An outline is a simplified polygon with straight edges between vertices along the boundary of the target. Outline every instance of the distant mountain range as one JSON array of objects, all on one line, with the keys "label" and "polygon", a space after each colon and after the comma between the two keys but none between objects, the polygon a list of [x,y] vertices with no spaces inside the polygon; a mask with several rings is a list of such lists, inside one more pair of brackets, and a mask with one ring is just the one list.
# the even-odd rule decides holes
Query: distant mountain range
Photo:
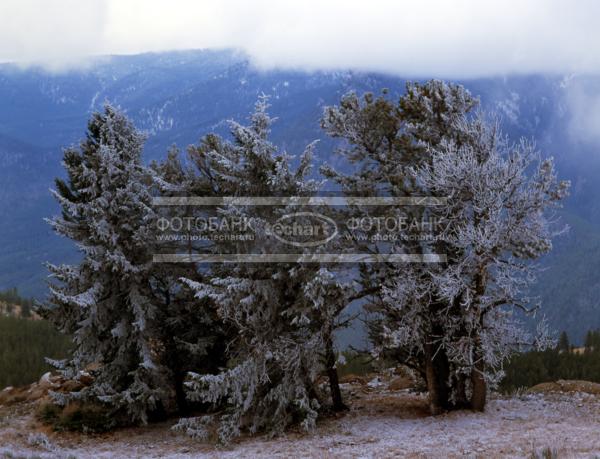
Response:
[{"label": "distant mountain range", "polygon": [[[273,129],[274,141],[294,154],[310,141],[321,138],[318,148],[319,161],[335,162],[334,143],[319,129],[319,119],[324,106],[334,104],[349,90],[378,92],[389,87],[391,97],[398,97],[404,90],[405,78],[349,71],[306,73],[299,71],[262,71],[254,68],[245,56],[233,51],[191,51],[103,58],[86,70],[52,74],[36,69],[22,70],[10,65],[0,65],[0,289],[17,286],[22,294],[44,297],[46,272],[43,263],[75,260],[77,256],[71,244],[53,235],[42,218],[58,213],[58,209],[47,191],[53,186],[53,178],[63,174],[61,167],[62,148],[76,143],[84,136],[87,118],[107,100],[123,108],[139,127],[149,133],[146,151],[146,160],[162,158],[169,146],[175,143],[183,149],[209,131],[227,132],[226,119],[245,120],[258,96],[263,93],[271,96],[271,113],[279,119]],[[595,127],[588,117],[600,116],[600,104],[588,108],[586,101],[597,103],[600,99],[589,99],[586,93],[600,87],[600,82],[590,78],[532,75],[469,80],[461,82],[481,99],[483,109],[496,111],[501,117],[504,130],[515,140],[522,136],[535,137],[541,150],[556,157],[560,176],[573,181],[573,193],[562,212],[563,220],[572,226],[572,233],[557,240],[555,252],[544,259],[546,268],[536,289],[542,297],[545,311],[555,329],[566,329],[575,340],[580,339],[587,329],[600,326],[600,202],[600,154],[592,139],[600,137],[600,133],[584,132]]]}]

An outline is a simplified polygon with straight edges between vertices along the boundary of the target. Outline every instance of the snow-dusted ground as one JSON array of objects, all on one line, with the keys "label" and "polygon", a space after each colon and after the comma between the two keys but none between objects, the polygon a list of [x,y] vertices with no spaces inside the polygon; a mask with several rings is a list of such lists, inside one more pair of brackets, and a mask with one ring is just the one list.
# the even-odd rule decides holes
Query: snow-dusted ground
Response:
[{"label": "snow-dusted ground", "polygon": [[28,407],[11,408],[9,418],[6,408],[0,408],[0,458],[18,457],[63,458],[200,458],[248,458],[263,457],[286,458],[385,458],[389,457],[430,458],[468,457],[479,458],[510,457],[527,457],[548,447],[557,451],[559,457],[576,457],[593,458],[600,455],[600,397],[581,393],[528,394],[512,398],[493,397],[485,413],[457,412],[433,418],[427,415],[424,396],[401,391],[395,392],[362,386],[351,387],[351,411],[338,418],[323,421],[315,433],[310,434],[294,431],[278,439],[257,438],[243,439],[225,450],[170,432],[167,424],[125,430],[103,435],[55,434],[35,423]]}]

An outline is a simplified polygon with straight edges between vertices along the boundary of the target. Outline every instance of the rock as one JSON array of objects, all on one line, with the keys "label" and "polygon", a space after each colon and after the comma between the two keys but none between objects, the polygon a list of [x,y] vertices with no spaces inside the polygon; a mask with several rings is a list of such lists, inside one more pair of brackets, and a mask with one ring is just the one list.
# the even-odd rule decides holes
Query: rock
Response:
[{"label": "rock", "polygon": [[343,376],[339,378],[339,382],[345,384],[357,384],[364,385],[369,381],[365,377],[352,374],[348,374]]},{"label": "rock", "polygon": [[45,396],[48,392],[48,388],[44,388],[39,386],[35,386],[27,392],[27,400],[30,401],[35,401],[40,399]]},{"label": "rock", "polygon": [[22,402],[28,399],[29,394],[28,393],[31,386],[27,386],[22,388],[14,388],[12,387],[4,389],[0,394],[0,405],[6,405],[6,406]]},{"label": "rock", "polygon": [[561,386],[561,389],[565,392],[577,392],[597,395],[600,394],[600,384],[588,381],[576,380],[560,380],[556,383]]},{"label": "rock", "polygon": [[41,376],[38,382],[38,385],[43,386],[48,385],[52,385],[52,383],[50,379],[51,375],[51,372],[47,372]]},{"label": "rock", "polygon": [[47,372],[40,378],[37,384],[37,387],[44,390],[54,389],[58,387],[60,383],[57,379],[57,377],[53,377],[50,372]]},{"label": "rock", "polygon": [[384,384],[379,376],[377,376],[367,383],[367,386],[373,388],[381,387]]},{"label": "rock", "polygon": [[391,380],[388,386],[389,390],[394,391],[396,391],[408,389],[413,387],[414,386],[414,382],[409,378],[400,376],[395,378]]},{"label": "rock", "polygon": [[557,392],[570,393],[576,393],[576,392],[596,395],[600,395],[600,384],[588,381],[576,380],[559,380],[555,382],[542,383],[530,388],[528,392],[541,393]]},{"label": "rock", "polygon": [[0,391],[0,405],[9,405],[25,401],[37,401],[46,399],[50,391],[59,392],[77,392],[94,380],[88,373],[82,373],[82,379],[85,383],[79,380],[65,380],[62,376],[52,375],[49,371],[41,377],[38,382],[24,387],[18,388],[8,387]]},{"label": "rock", "polygon": [[101,366],[99,363],[95,362],[88,365],[84,368],[84,372],[89,373],[93,373],[101,368]]},{"label": "rock", "polygon": [[553,382],[550,382],[546,383],[541,383],[534,386],[528,389],[528,392],[539,393],[558,392],[562,389],[561,388],[557,383]]},{"label": "rock", "polygon": [[67,380],[59,388],[60,392],[74,392],[79,391],[85,386],[80,381],[74,380]]}]

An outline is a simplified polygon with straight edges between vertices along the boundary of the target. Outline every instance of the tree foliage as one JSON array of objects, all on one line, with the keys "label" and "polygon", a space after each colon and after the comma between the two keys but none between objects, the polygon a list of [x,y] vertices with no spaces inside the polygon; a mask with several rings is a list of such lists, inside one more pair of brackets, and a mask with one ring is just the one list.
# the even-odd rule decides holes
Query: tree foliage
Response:
[{"label": "tree foliage", "polygon": [[[236,333],[227,346],[227,367],[215,375],[192,373],[189,384],[191,400],[206,402],[224,409],[218,416],[220,441],[227,441],[246,430],[253,432],[263,430],[278,433],[292,423],[299,422],[307,429],[312,428],[325,403],[317,385],[317,377],[328,369],[334,369],[333,331],[348,291],[327,268],[314,265],[279,263],[242,263],[214,265],[201,282],[185,278],[186,284],[195,291],[197,300],[213,302],[220,319]],[[211,196],[312,196],[320,184],[307,178],[315,144],[308,145],[300,158],[298,169],[292,170],[288,153],[280,153],[268,138],[273,119],[267,113],[267,100],[261,97],[247,126],[231,122],[232,140],[225,140],[214,134],[206,136],[199,145],[189,150],[198,174],[190,186]],[[268,248],[267,223],[298,208],[263,206],[243,206],[224,205],[214,214],[221,219],[246,218],[251,220],[258,243],[216,242],[212,249],[213,253],[260,253]],[[196,435],[206,435],[205,425],[211,418],[206,416],[198,419],[183,419],[178,428]],[[331,388],[337,409],[342,404],[337,383],[337,374],[333,371]]]},{"label": "tree foliage", "polygon": [[[109,105],[91,117],[86,138],[78,148],[65,149],[64,162],[68,180],[57,180],[55,194],[63,214],[48,221],[57,233],[76,242],[83,258],[75,265],[51,265],[50,299],[37,310],[61,331],[73,335],[74,347],[71,357],[53,363],[67,377],[76,378],[82,370],[94,367],[94,382],[79,392],[54,395],[58,404],[78,401],[103,404],[131,422],[143,422],[159,416],[200,411],[201,417],[184,417],[176,428],[197,436],[207,436],[216,422],[219,439],[225,443],[247,431],[279,433],[295,422],[310,430],[324,411],[345,409],[337,377],[338,354],[334,338],[345,308],[359,298],[369,316],[369,332],[375,356],[410,366],[426,379],[432,413],[463,407],[484,409],[488,387],[497,385],[505,360],[519,347],[548,345],[543,322],[536,334],[525,333],[516,313],[532,313],[538,306],[527,290],[535,278],[535,260],[552,248],[551,241],[557,231],[549,211],[567,195],[568,183],[558,181],[551,159],[543,159],[531,142],[509,143],[496,124],[472,112],[478,101],[461,86],[434,81],[410,84],[398,102],[389,101],[385,90],[381,96],[346,94],[338,106],[325,108],[322,129],[340,142],[339,152],[347,168],[322,167],[320,172],[348,197],[443,197],[441,206],[349,206],[336,212],[344,219],[367,215],[443,222],[438,237],[420,239],[419,226],[408,226],[407,236],[382,245],[370,239],[341,238],[331,246],[300,248],[298,256],[328,250],[366,254],[441,254],[445,258],[435,263],[366,263],[343,268],[320,263],[155,263],[159,221],[177,217],[252,221],[253,239],[206,238],[201,243],[170,241],[162,249],[218,255],[277,253],[277,242],[269,231],[269,222],[304,209],[300,205],[256,206],[245,202],[215,206],[153,206],[153,197],[314,197],[323,183],[310,177],[315,143],[309,144],[297,160],[270,142],[271,119],[266,98],[259,99],[247,125],[231,121],[231,138],[209,133],[190,149],[184,162],[174,146],[163,161],[145,167],[141,160],[144,137],[121,112]],[[360,230],[367,236],[376,235],[376,227]],[[569,347],[565,336],[561,343],[563,350]]]},{"label": "tree foliage", "polygon": [[[444,229],[435,240],[411,240],[382,248],[397,253],[437,253],[446,256],[446,262],[429,264],[362,266],[361,271],[363,291],[373,316],[371,331],[379,355],[392,355],[419,371],[427,381],[432,413],[467,406],[483,410],[488,384],[497,382],[496,370],[515,347],[534,341],[543,346],[542,337],[529,338],[513,317],[513,309],[527,310],[531,302],[525,293],[534,273],[531,261],[551,249],[552,231],[544,211],[554,206],[566,195],[568,183],[557,181],[551,159],[541,160],[533,145],[526,142],[511,146],[500,133],[497,126],[469,113],[477,102],[464,88],[435,80],[423,84],[408,84],[406,94],[395,104],[385,98],[366,94],[361,100],[354,92],[344,97],[339,106],[326,108],[322,123],[329,135],[347,140],[340,152],[353,167],[349,175],[324,166],[322,172],[340,184],[347,195],[404,196],[430,196],[446,198],[446,204],[438,207],[405,209],[389,207],[382,211],[391,216],[406,212],[414,218],[431,217],[444,223]],[[362,250],[379,251],[380,246],[368,244]],[[364,209],[350,209],[351,213],[367,214]]]},{"label": "tree foliage", "polygon": [[172,375],[164,356],[163,305],[152,290],[154,271],[150,241],[156,216],[151,206],[152,174],[140,163],[144,137],[122,113],[110,105],[106,105],[103,112],[94,114],[88,124],[87,137],[78,148],[68,148],[63,155],[68,181],[57,179],[55,195],[62,209],[62,216],[51,219],[49,223],[58,234],[73,239],[82,254],[82,261],[76,265],[49,265],[53,281],[50,285],[50,300],[37,309],[41,315],[54,323],[60,330],[73,336],[75,346],[72,358],[54,363],[66,377],[74,377],[89,366],[97,366],[94,384],[79,392],[69,394],[65,397],[56,394],[57,402],[64,404],[75,399],[91,399],[106,404],[117,412],[124,412],[131,421],[145,421],[154,413],[174,411]]}]

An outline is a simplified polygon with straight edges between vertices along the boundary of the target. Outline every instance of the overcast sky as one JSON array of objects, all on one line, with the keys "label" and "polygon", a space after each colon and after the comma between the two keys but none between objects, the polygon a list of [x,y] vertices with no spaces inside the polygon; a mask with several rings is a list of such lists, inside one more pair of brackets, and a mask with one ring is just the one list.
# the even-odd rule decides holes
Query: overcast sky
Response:
[{"label": "overcast sky", "polygon": [[300,1],[262,0],[0,0],[0,62],[40,63],[53,70],[85,65],[87,57],[106,54],[126,54],[177,49],[237,47],[248,53],[257,65],[267,68],[280,67],[311,69],[349,68],[387,72],[409,76],[469,77],[514,73],[550,72],[600,74],[600,1],[590,0],[410,0],[304,0]]}]

